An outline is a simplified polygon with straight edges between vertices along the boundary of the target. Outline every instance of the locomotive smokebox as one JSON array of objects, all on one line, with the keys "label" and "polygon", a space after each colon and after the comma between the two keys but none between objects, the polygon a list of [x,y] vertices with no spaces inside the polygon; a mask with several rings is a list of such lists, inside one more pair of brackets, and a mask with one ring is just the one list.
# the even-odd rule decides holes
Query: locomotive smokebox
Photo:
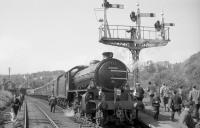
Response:
[{"label": "locomotive smokebox", "polygon": [[102,55],[103,55],[103,59],[113,58],[113,53],[111,52],[103,52]]}]

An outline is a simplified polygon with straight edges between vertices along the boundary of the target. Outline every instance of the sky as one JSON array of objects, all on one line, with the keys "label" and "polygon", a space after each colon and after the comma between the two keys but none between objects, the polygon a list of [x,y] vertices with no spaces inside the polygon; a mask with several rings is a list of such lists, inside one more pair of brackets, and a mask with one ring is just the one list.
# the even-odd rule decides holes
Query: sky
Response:
[{"label": "sky", "polygon": [[[114,53],[114,57],[119,59],[128,65],[132,62],[130,52],[126,49],[102,44],[98,42],[99,38],[99,33],[98,29],[101,24],[96,20],[102,16],[103,12],[95,12],[93,8],[100,8],[103,0],[0,0],[0,74],[8,74],[8,67],[11,67],[11,74],[18,74],[31,73],[40,71],[67,70],[77,65],[88,65],[90,61],[95,59],[102,60],[102,52],[107,51],[111,51]],[[137,11],[136,3],[138,2],[140,5],[141,12],[147,13],[152,12],[156,13],[156,18],[142,18],[142,25],[153,26],[156,20],[162,19],[161,18],[160,14],[163,10],[166,22],[170,22],[175,23],[175,26],[170,28],[170,41],[167,46],[161,47],[143,49],[140,54],[140,62],[144,62],[148,60],[159,61],[168,61],[172,63],[182,62],[192,55],[200,50],[200,16],[198,12],[200,12],[200,0],[109,0],[110,3],[117,4],[124,4],[125,9],[108,9],[108,24],[130,25],[134,25],[134,24],[129,17],[131,11]]]}]

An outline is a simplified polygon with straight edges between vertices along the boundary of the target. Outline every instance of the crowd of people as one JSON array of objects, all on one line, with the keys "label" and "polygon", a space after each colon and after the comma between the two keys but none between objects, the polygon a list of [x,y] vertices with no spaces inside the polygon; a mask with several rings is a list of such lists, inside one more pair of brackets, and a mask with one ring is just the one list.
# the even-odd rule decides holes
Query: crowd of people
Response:
[{"label": "crowd of people", "polygon": [[[178,114],[179,118],[179,122],[182,128],[192,128],[200,127],[199,111],[200,107],[200,90],[198,90],[196,86],[193,86],[191,90],[189,92],[187,96],[183,92],[183,87],[179,87],[178,89],[174,89],[170,88],[167,84],[163,83],[161,87],[159,87],[149,82],[147,92],[150,100],[149,101],[151,102],[149,102],[152,107],[153,112],[154,114],[153,116],[155,120],[158,120],[159,119],[160,107],[163,107],[165,112],[169,112],[171,113],[170,117],[171,121],[175,121],[174,117],[176,113]],[[137,88],[136,86],[136,90],[137,92]]]}]

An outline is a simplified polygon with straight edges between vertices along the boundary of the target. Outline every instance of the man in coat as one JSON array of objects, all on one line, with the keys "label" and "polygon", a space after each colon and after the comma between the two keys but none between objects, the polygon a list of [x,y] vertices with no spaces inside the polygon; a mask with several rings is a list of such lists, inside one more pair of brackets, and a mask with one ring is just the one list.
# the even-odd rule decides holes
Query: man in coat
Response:
[{"label": "man in coat", "polygon": [[193,102],[194,111],[194,115],[198,123],[199,119],[199,115],[200,101],[200,91],[196,89],[196,86],[193,86],[192,90],[189,92],[189,99],[192,103]]},{"label": "man in coat", "polygon": [[12,120],[16,119],[18,112],[20,104],[20,101],[18,97],[15,96],[17,95],[14,95],[11,107],[13,108],[11,108],[14,114],[14,119],[12,119]]},{"label": "man in coat", "polygon": [[50,99],[50,105],[51,109],[50,107],[51,110],[50,111],[55,113],[55,109],[57,102],[57,100],[55,96],[53,94]]},{"label": "man in coat", "polygon": [[169,98],[169,87],[164,83],[163,83],[160,89],[160,92],[161,100],[163,104],[165,111],[168,110],[169,112],[169,108],[167,106]]},{"label": "man in coat", "polygon": [[142,101],[144,97],[144,90],[140,85],[140,83],[136,83],[136,95],[135,95],[139,101]]},{"label": "man in coat", "polygon": [[178,94],[176,90],[173,91],[173,96],[171,97],[169,102],[171,110],[171,119],[173,122],[174,118],[175,112],[177,112],[179,116],[181,112],[182,103],[182,99],[180,95]]},{"label": "man in coat", "polygon": [[153,116],[155,120],[158,120],[159,113],[160,105],[161,101],[159,96],[156,92],[155,95],[153,99],[152,100],[152,104],[153,108],[154,116]]}]

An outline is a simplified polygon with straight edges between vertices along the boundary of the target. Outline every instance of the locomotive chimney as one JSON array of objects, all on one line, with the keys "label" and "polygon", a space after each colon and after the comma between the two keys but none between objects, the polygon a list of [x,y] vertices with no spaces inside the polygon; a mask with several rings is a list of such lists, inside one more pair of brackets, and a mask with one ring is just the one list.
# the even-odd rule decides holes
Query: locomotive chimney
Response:
[{"label": "locomotive chimney", "polygon": [[103,54],[103,59],[113,58],[111,57],[113,57],[113,53],[111,52],[103,52],[102,56]]}]

